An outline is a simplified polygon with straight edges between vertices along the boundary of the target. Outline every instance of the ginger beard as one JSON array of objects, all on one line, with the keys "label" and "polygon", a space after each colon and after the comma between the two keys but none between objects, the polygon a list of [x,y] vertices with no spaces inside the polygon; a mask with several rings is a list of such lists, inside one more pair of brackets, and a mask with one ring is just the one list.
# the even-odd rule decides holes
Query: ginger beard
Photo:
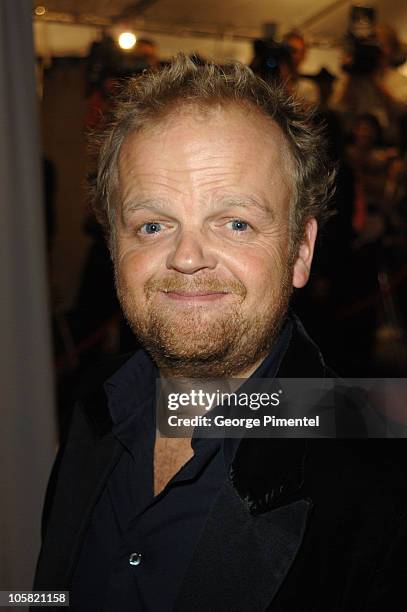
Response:
[{"label": "ginger beard", "polygon": [[[173,277],[161,280],[148,280],[144,286],[144,300],[140,303],[130,285],[115,269],[116,290],[125,316],[133,332],[158,366],[162,374],[168,377],[213,378],[239,376],[267,355],[275,342],[288,308],[292,290],[292,265],[287,265],[279,286],[271,295],[270,302],[256,312],[246,312],[242,305],[248,292],[240,280],[224,282],[214,279],[197,276],[193,281]],[[233,300],[219,306],[196,303],[172,304],[170,300],[157,300],[158,293],[169,291],[218,291],[233,294]]]}]

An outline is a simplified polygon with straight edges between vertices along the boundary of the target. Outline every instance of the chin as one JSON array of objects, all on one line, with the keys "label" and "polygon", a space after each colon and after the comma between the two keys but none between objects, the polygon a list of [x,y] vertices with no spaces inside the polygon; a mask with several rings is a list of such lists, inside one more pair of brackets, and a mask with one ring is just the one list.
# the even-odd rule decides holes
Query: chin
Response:
[{"label": "chin", "polygon": [[168,308],[164,305],[152,304],[148,307],[141,307],[125,294],[127,298],[121,300],[123,311],[134,333],[155,362],[163,375],[168,377],[211,378],[235,377],[248,370],[271,350],[285,316],[289,304],[290,290],[281,292],[268,307],[256,312],[248,312],[238,304],[229,304],[227,309],[205,308],[207,307]]}]

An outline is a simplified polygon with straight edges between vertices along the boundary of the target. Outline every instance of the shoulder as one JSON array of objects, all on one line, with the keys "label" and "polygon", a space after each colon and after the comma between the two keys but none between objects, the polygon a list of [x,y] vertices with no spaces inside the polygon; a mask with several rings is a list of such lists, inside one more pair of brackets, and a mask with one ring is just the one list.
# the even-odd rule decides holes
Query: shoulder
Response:
[{"label": "shoulder", "polygon": [[140,349],[138,351],[108,357],[90,366],[81,374],[80,378],[71,394],[72,399],[70,412],[65,416],[60,437],[62,446],[68,435],[71,436],[73,430],[83,426],[83,422],[87,420],[88,426],[93,427],[101,434],[110,428],[111,423],[105,388],[105,383],[130,362],[136,361],[145,352]]},{"label": "shoulder", "polygon": [[88,460],[101,436],[110,431],[112,425],[104,387],[104,383],[138,353],[133,353],[113,357],[93,366],[83,377],[75,392],[76,400],[69,414],[65,420],[63,429],[60,435],[59,447],[49,479],[44,503],[42,519],[42,534],[45,534],[51,510],[58,487],[65,487],[67,482],[74,482],[76,477]]},{"label": "shoulder", "polygon": [[103,387],[104,383],[126,364],[131,359],[137,355],[140,354],[141,350],[138,351],[107,357],[100,361],[91,365],[82,375],[76,390],[76,400],[85,401],[99,391]]},{"label": "shoulder", "polygon": [[336,504],[356,509],[358,513],[364,511],[374,516],[405,513],[407,509],[407,486],[404,441],[400,439],[363,439],[345,440],[333,439],[327,440],[315,439],[307,441],[307,458],[305,464],[305,476],[304,480],[310,491],[318,499],[324,498],[328,504]]}]

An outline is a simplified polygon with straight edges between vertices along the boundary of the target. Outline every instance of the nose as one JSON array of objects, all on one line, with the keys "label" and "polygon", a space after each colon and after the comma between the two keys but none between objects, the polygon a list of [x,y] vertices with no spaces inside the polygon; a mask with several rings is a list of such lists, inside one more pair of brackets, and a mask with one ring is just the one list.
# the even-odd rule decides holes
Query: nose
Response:
[{"label": "nose", "polygon": [[202,269],[215,269],[217,262],[216,255],[212,252],[206,238],[198,231],[188,231],[183,231],[178,238],[176,243],[168,256],[166,264],[168,269],[175,270],[181,273],[188,274],[192,274]]}]

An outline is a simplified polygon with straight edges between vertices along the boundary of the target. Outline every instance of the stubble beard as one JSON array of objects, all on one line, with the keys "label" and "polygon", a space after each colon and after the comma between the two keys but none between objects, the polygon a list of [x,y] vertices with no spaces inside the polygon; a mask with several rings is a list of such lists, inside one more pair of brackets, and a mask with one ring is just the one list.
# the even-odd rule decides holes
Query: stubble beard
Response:
[{"label": "stubble beard", "polygon": [[157,303],[154,299],[155,292],[167,288],[174,290],[215,290],[222,285],[218,282],[210,282],[206,279],[187,288],[177,280],[171,279],[165,283],[156,281],[146,283],[144,290],[147,300],[142,309],[138,304],[130,287],[116,275],[116,289],[123,312],[134,334],[156,363],[162,375],[167,377],[210,378],[236,377],[248,370],[270,351],[277,337],[288,308],[292,290],[290,269],[285,274],[278,292],[273,298],[267,309],[250,315],[245,314],[241,307],[246,295],[246,288],[239,282],[229,284],[228,289],[238,298],[225,308],[221,305],[218,312],[213,313],[214,305],[208,309],[203,305],[199,304],[181,308],[168,304]]}]

